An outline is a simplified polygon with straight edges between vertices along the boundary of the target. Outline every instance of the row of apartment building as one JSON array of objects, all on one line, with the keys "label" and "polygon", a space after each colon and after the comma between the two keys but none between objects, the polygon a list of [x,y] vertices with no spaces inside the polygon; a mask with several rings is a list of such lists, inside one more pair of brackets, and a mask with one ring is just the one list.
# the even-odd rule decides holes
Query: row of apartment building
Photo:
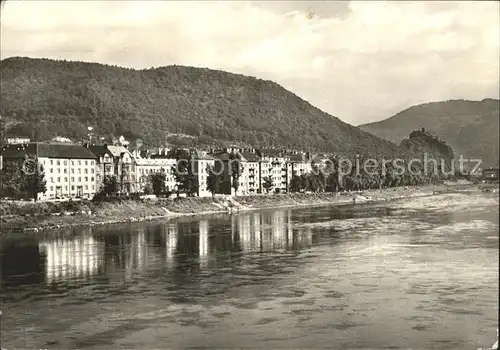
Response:
[{"label": "row of apartment building", "polygon": [[[166,176],[165,186],[167,191],[172,192],[177,190],[177,184],[172,169],[177,163],[176,159],[167,157],[168,150],[160,150],[153,154],[128,149],[127,145],[82,145],[63,143],[28,142],[8,144],[1,151],[2,162],[17,161],[20,165],[27,155],[36,156],[44,171],[48,191],[39,194],[39,200],[61,198],[91,198],[100,191],[105,175],[116,176],[122,192],[131,193],[143,192],[148,183],[151,173],[164,172]],[[246,150],[230,148],[207,151],[190,150],[193,170],[198,179],[198,197],[212,196],[207,187],[208,166],[217,168],[217,164],[224,166],[221,176],[230,183],[231,179],[228,164],[235,154],[242,166],[242,172],[239,178],[239,186],[236,192],[229,186],[222,190],[224,194],[241,195],[249,195],[268,192],[263,187],[266,176],[272,180],[271,192],[288,192],[293,174],[301,175],[311,171],[311,166],[302,153],[285,154],[275,150]]]}]

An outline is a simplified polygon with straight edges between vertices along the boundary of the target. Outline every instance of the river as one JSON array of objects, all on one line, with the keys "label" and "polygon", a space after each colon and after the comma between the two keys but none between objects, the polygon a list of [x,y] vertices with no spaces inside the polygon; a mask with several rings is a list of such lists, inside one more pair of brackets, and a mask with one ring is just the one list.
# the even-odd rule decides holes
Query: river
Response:
[{"label": "river", "polygon": [[497,194],[457,193],[378,204],[251,212],[230,216],[183,218],[170,221],[75,229],[15,240],[3,240],[1,252],[2,347],[9,349],[22,348],[138,349],[167,348],[347,348],[396,349],[400,348],[463,349],[490,347],[496,341],[499,267],[498,198]]}]

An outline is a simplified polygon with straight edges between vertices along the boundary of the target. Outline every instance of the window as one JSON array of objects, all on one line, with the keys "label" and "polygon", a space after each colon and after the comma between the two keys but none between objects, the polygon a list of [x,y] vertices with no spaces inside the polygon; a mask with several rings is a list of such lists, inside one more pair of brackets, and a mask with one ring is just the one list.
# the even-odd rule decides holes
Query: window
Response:
[{"label": "window", "polygon": [[65,191],[69,190],[68,189],[68,186],[65,186]]},{"label": "window", "polygon": [[67,160],[64,160],[64,165],[67,165]]},{"label": "window", "polygon": [[66,176],[64,179],[64,182],[67,182],[68,180],[68,178]]},{"label": "window", "polygon": [[88,174],[88,170],[86,167],[84,170],[85,175],[86,174]]},{"label": "window", "polygon": [[53,160],[50,160],[50,165],[53,165]]},{"label": "window", "polygon": [[71,161],[71,165],[74,165],[74,161],[72,159]]},{"label": "window", "polygon": [[88,177],[84,177],[84,181],[87,182],[88,182]]},{"label": "window", "polygon": [[91,172],[93,175],[94,171],[94,168],[91,168]]},{"label": "window", "polygon": [[74,174],[74,169],[71,169],[71,173]]},{"label": "window", "polygon": [[77,172],[80,174],[81,172],[81,167],[80,169],[79,167]]},{"label": "window", "polygon": [[78,182],[81,182],[81,177],[78,177]]},{"label": "window", "polygon": [[57,173],[60,173],[60,168],[57,168]]},{"label": "window", "polygon": [[60,177],[57,177],[57,182],[60,182]]},{"label": "window", "polygon": [[91,186],[92,190],[95,190],[95,186],[93,185]]},{"label": "window", "polygon": [[51,186],[49,187],[50,191],[53,191],[55,189],[53,188],[55,187]]},{"label": "window", "polygon": [[79,159],[77,164],[80,165],[81,165],[81,161]]},{"label": "window", "polygon": [[57,160],[56,163],[58,165],[60,165],[60,160]]},{"label": "window", "polygon": [[49,168],[49,173],[52,173],[53,171],[53,169],[51,168]]},{"label": "window", "polygon": [[85,190],[88,190],[88,185],[85,185]]},{"label": "window", "polygon": [[84,164],[87,165],[88,165],[88,163],[85,159]]},{"label": "window", "polygon": [[66,174],[67,173],[67,169],[65,168],[63,172]]},{"label": "window", "polygon": [[74,179],[76,178],[72,177],[71,178],[71,182],[74,182]]},{"label": "window", "polygon": [[75,191],[75,186],[73,184],[71,187],[72,192],[74,189]]},{"label": "window", "polygon": [[94,182],[92,181],[94,181],[94,176],[93,178],[92,176],[90,181]]}]

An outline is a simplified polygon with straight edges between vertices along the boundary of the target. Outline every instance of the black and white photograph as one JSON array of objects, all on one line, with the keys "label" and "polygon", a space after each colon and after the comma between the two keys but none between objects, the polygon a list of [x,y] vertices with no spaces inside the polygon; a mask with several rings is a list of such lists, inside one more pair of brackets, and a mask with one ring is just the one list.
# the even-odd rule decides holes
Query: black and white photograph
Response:
[{"label": "black and white photograph", "polygon": [[0,28],[0,350],[229,349],[493,349],[498,349],[499,307],[499,157],[500,91],[500,1],[421,1],[75,0],[1,0]]}]

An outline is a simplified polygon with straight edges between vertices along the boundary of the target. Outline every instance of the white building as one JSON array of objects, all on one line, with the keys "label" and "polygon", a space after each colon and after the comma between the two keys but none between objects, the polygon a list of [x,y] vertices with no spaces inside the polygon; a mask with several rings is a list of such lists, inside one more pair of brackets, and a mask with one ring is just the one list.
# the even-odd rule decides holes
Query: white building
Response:
[{"label": "white building", "polygon": [[287,190],[290,191],[290,184],[291,180],[294,175],[299,176],[306,175],[310,173],[312,169],[311,162],[307,160],[304,154],[294,154],[290,156],[290,157],[287,163]]},{"label": "white building", "polygon": [[200,151],[195,151],[192,155],[192,159],[194,162],[194,167],[193,169],[195,174],[198,178],[198,191],[197,195],[200,197],[207,197],[212,196],[212,193],[208,190],[207,183],[209,173],[207,169],[214,167],[215,163],[215,159],[204,152]]},{"label": "white building", "polygon": [[260,158],[257,154],[250,152],[244,151],[240,153],[239,152],[239,156],[243,170],[240,176],[239,181],[239,186],[236,195],[240,196],[247,195],[253,195],[258,193],[260,188]]},{"label": "white building", "polygon": [[19,137],[16,137],[12,138],[7,138],[7,144],[22,144],[29,143],[31,141],[30,138]]},{"label": "white building", "polygon": [[96,167],[97,157],[85,147],[80,145],[68,144],[40,143],[33,142],[25,144],[10,144],[5,146],[2,150],[2,154],[4,163],[8,161],[17,161],[21,167],[26,157],[30,157],[37,160],[43,171],[47,189],[45,193],[38,193],[38,199],[42,200],[60,198],[85,198],[89,199],[93,198],[97,191],[96,174]]},{"label": "white building", "polygon": [[134,158],[131,152],[126,147],[119,145],[94,145],[87,148],[98,158],[97,171],[97,182],[99,190],[102,187],[104,178],[106,176],[115,176],[118,182],[120,192],[137,192],[137,187],[136,166]]},{"label": "white building", "polygon": [[135,159],[136,169],[137,187],[139,192],[145,191],[144,190],[149,181],[150,176],[155,173],[165,173],[165,188],[167,192],[173,192],[176,187],[176,181],[172,168],[176,166],[176,160],[172,158],[163,158],[159,157],[155,158],[143,158],[136,154],[134,158]]},{"label": "white building", "polygon": [[279,152],[271,150],[269,151],[265,151],[262,153],[261,164],[261,183],[263,183],[265,178],[270,177],[273,185],[269,192],[273,192],[280,193],[286,192],[288,187],[288,168],[287,164],[289,160],[289,156],[283,155]]}]

